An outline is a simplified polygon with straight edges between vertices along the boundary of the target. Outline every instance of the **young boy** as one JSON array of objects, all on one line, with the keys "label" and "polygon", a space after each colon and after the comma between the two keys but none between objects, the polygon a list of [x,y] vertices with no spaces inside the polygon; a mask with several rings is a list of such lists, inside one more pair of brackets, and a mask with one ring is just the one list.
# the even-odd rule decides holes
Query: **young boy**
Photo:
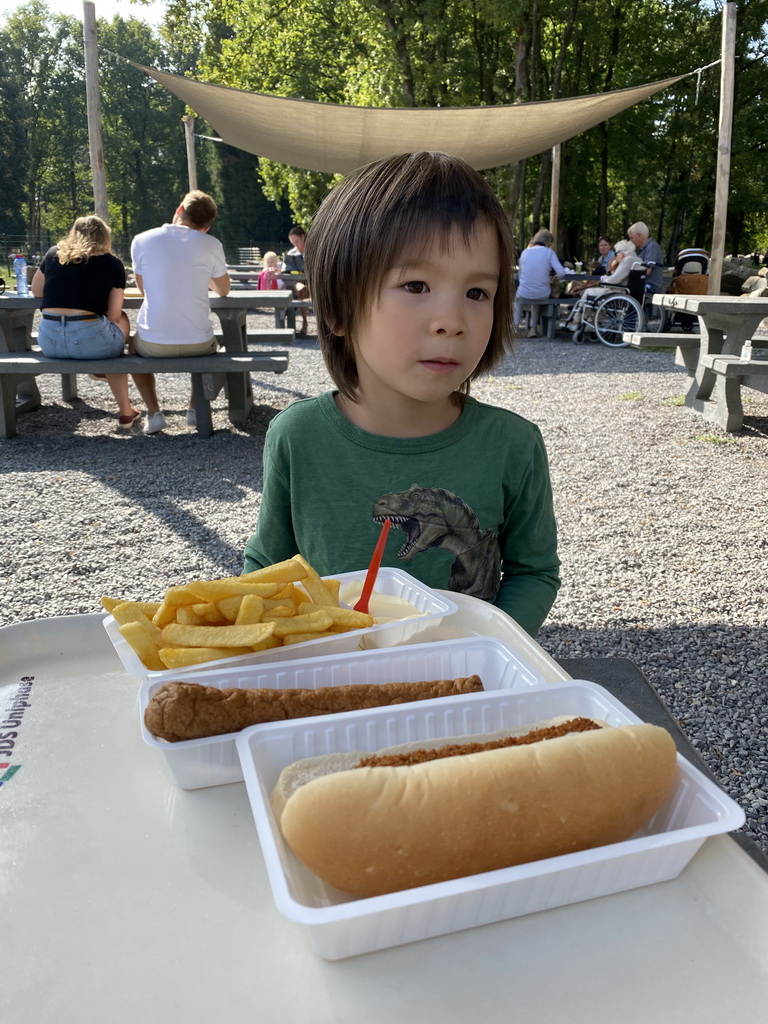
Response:
[{"label": "young boy", "polygon": [[487,182],[465,162],[436,152],[400,155],[355,170],[331,192],[318,210],[307,239],[306,258],[321,351],[338,390],[292,404],[272,421],[265,440],[263,495],[257,528],[246,549],[245,572],[301,553],[323,576],[366,568],[384,518],[393,521],[382,564],[401,567],[428,585],[493,601],[534,637],[550,609],[559,586],[556,531],[546,453],[538,428],[515,414],[469,398],[470,382],[502,361],[512,347],[513,245],[507,218]]}]

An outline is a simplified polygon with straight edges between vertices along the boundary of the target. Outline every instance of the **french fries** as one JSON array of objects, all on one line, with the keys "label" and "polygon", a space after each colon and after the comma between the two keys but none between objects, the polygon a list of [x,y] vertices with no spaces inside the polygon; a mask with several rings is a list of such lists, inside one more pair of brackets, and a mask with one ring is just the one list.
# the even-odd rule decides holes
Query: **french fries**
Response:
[{"label": "french fries", "polygon": [[339,606],[339,580],[323,580],[305,559],[298,556],[242,576],[210,580],[196,580],[168,587],[161,602],[128,601],[104,596],[101,604],[117,621],[120,632],[150,672],[181,668],[320,638],[374,625],[373,617]]}]

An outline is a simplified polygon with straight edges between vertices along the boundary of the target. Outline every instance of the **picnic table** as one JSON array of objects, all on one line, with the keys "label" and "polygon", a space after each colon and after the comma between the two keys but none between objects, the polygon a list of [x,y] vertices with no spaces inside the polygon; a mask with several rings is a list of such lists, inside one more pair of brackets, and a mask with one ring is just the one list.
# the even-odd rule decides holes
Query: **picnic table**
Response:
[{"label": "picnic table", "polygon": [[[201,357],[225,364],[228,356],[235,357],[226,375],[229,421],[240,424],[246,421],[253,405],[253,391],[250,373],[240,368],[247,353],[250,361],[248,369],[263,369],[268,372],[281,372],[287,367],[288,359],[284,352],[248,352],[248,341],[290,344],[293,338],[293,330],[283,329],[247,334],[247,316],[250,311],[273,310],[282,316],[294,299],[290,291],[264,291],[242,289],[223,297],[210,294],[211,310],[219,319],[224,355]],[[33,315],[40,307],[40,298],[6,293],[0,296],[0,353],[25,354],[33,351]],[[30,375],[18,375],[15,414],[38,408],[42,401],[30,365]],[[64,399],[69,401],[77,397],[76,375],[81,361],[61,361]],[[147,360],[147,373],[154,366],[158,372],[185,372],[186,357],[170,362],[163,360]],[[124,309],[139,309],[144,298],[137,289],[127,289],[124,298]],[[79,373],[104,372],[104,368],[83,365]],[[211,362],[207,364],[213,372],[219,368]],[[128,362],[122,361],[120,369],[128,369]],[[141,357],[130,357],[134,362]]]},{"label": "picnic table", "polygon": [[[584,1019],[599,1024],[757,1019],[768,997],[765,926],[768,915],[768,873],[728,835],[711,836],[676,879],[333,963],[320,960],[310,950],[301,926],[283,917],[275,907],[243,782],[186,792],[175,786],[162,759],[141,741],[137,711],[139,680],[126,673],[104,631],[100,614],[32,620],[0,629],[0,692],[9,703],[29,693],[11,755],[2,758],[18,771],[3,785],[4,922],[7,932],[3,997],[11,1020],[50,1024],[76,1020],[82,1024],[135,1024],[136,1019],[235,1022],[257,1015],[266,1021],[405,1024],[436,1020],[451,1024]],[[590,677],[587,658],[561,667],[530,639],[528,651],[548,682]],[[451,593],[468,631],[492,628],[471,609],[485,603]],[[622,700],[617,665],[607,672]]]},{"label": "picnic table", "polygon": [[653,296],[653,302],[667,310],[693,314],[698,317],[700,326],[698,349],[688,347],[687,362],[692,374],[691,384],[685,397],[685,404],[727,431],[739,431],[743,424],[742,385],[768,393],[768,359],[764,358],[768,341],[753,338],[764,318],[768,317],[768,298],[741,297],[721,295],[696,296],[672,294],[661,294]]}]

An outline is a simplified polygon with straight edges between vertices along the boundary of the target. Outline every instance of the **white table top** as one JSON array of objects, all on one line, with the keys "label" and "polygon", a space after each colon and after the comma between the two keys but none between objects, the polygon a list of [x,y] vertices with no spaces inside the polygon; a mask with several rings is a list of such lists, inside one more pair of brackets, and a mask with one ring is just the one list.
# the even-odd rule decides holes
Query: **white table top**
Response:
[{"label": "white table top", "polygon": [[[323,962],[310,951],[301,927],[281,917],[273,904],[243,783],[189,792],[174,787],[162,757],[141,742],[138,721],[138,680],[125,674],[96,615],[32,621],[0,630],[0,722],[25,678],[34,680],[14,746],[0,761],[22,766],[0,789],[3,911],[3,977],[0,1000],[9,1020],[39,1024],[130,1024],[178,1020],[190,1024],[239,1024],[254,1019],[275,1024],[415,1024],[427,1021],[509,1024],[514,1021],[644,1024],[757,1020],[768,997],[768,876],[726,835],[708,840],[677,880],[343,961]],[[567,678],[542,651],[539,657],[553,678]]]}]

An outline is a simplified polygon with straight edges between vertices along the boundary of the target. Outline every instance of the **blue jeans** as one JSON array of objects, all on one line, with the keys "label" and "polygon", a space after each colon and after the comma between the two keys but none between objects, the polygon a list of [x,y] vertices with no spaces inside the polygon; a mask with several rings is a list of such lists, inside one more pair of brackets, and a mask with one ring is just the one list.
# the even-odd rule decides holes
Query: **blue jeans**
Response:
[{"label": "blue jeans", "polygon": [[103,359],[116,358],[122,355],[125,343],[123,332],[118,325],[102,316],[95,320],[77,321],[67,321],[62,318],[56,320],[40,319],[38,331],[38,344],[44,355],[50,358],[69,359]]}]

